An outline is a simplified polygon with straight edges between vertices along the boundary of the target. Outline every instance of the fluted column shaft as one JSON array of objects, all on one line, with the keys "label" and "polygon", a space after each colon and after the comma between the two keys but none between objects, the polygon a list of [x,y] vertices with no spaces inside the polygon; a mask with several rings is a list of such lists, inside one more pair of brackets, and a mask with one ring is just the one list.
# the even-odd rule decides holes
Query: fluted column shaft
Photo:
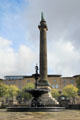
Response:
[{"label": "fluted column shaft", "polygon": [[47,80],[47,49],[46,44],[47,46],[46,37],[46,29],[44,28],[42,29],[41,27],[40,32],[40,70],[41,80]]},{"label": "fluted column shaft", "polygon": [[47,43],[46,32],[48,29],[47,28],[46,21],[41,21],[39,27],[38,25],[40,32],[40,81],[43,82],[47,83]]}]

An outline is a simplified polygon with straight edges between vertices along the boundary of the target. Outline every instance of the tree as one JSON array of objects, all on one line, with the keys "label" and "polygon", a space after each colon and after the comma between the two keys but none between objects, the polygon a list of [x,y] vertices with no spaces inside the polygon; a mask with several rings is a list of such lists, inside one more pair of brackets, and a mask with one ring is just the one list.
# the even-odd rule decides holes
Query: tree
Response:
[{"label": "tree", "polygon": [[14,85],[10,85],[8,88],[8,92],[7,96],[13,98],[15,95],[16,97],[19,91],[18,87],[17,87]]},{"label": "tree", "polygon": [[5,98],[8,92],[8,85],[6,85],[2,83],[0,83],[0,97],[2,102],[1,105],[4,105],[5,101]]},{"label": "tree", "polygon": [[28,89],[34,89],[34,87],[35,87],[33,83],[27,83],[23,88],[23,90]]},{"label": "tree", "polygon": [[1,80],[0,78],[0,85],[3,81],[2,78]]},{"label": "tree", "polygon": [[23,89],[21,92],[20,90],[17,98],[20,98],[17,100],[24,101],[25,102],[30,100],[32,97],[32,95],[27,92],[26,93]]},{"label": "tree", "polygon": [[70,98],[71,100],[72,98],[72,102],[75,103],[75,98],[78,94],[78,88],[74,87],[76,86],[70,85],[68,85],[64,87],[63,90],[63,95],[64,95]]},{"label": "tree", "polygon": [[34,87],[35,87],[33,83],[27,83],[22,90],[23,96],[25,100],[29,100],[33,97],[32,96],[30,93],[26,92],[25,91],[25,90],[30,89],[34,89]]},{"label": "tree", "polygon": [[20,103],[23,99],[24,102],[29,101],[32,97],[33,96],[29,93],[24,91],[28,89],[33,89],[34,88],[34,84],[32,83],[28,83],[22,88],[24,89],[20,90],[17,97],[18,101],[20,101]]},{"label": "tree", "polygon": [[60,95],[59,91],[56,89],[52,88],[51,91],[52,97],[53,97],[57,99]]},{"label": "tree", "polygon": [[6,95],[8,92],[8,85],[3,84],[2,82],[0,85],[0,97],[6,96]]},{"label": "tree", "polygon": [[80,76],[79,76],[76,81],[78,90],[79,94],[80,92]]}]

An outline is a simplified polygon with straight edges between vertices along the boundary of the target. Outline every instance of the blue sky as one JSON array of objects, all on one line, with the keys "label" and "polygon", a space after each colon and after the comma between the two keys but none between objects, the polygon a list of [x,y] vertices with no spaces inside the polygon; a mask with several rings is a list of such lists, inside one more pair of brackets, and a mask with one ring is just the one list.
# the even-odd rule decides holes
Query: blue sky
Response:
[{"label": "blue sky", "polygon": [[72,76],[78,74],[80,74],[80,12],[79,14],[80,8],[80,1],[78,0],[28,0],[0,0],[0,76],[11,75],[25,75],[32,74],[34,73],[36,62],[39,66],[39,31],[38,26],[40,23],[41,12],[43,11],[47,23],[48,29],[47,34],[47,38],[48,58],[48,73],[51,74],[60,74],[64,76]]},{"label": "blue sky", "polygon": [[24,0],[0,0],[0,36],[2,36],[2,37],[12,41],[13,42],[13,46],[16,50],[20,44],[24,44],[25,42],[25,36],[27,29],[26,30],[27,26],[23,24],[21,20],[22,20],[22,15],[25,9],[25,7],[27,8],[29,3],[28,2],[27,0],[26,1]]}]

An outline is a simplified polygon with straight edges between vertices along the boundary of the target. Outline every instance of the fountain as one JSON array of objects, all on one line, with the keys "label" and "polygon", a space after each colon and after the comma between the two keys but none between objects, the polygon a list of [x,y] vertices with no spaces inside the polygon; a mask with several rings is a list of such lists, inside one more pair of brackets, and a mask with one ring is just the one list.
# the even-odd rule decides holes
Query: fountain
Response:
[{"label": "fountain", "polygon": [[39,65],[40,69],[40,78],[38,81],[38,67],[36,64],[36,73],[34,74],[35,78],[35,89],[29,89],[24,91],[30,93],[33,97],[31,101],[30,106],[20,106],[14,107],[16,106],[10,107],[8,107],[8,111],[48,111],[46,112],[51,111],[57,111],[62,110],[65,108],[63,107],[59,107],[59,105],[58,101],[54,98],[52,98],[50,85],[47,78],[47,44],[46,35],[46,31],[48,30],[46,22],[44,18],[43,13],[41,14],[41,18],[40,25],[38,27],[40,31],[40,67]]},{"label": "fountain", "polygon": [[30,93],[33,97],[32,101],[31,102],[31,107],[44,107],[46,105],[41,101],[40,96],[43,96],[41,95],[45,94],[49,92],[49,90],[45,88],[37,88],[38,86],[37,87],[38,81],[38,66],[34,67],[36,68],[36,74],[34,74],[35,80],[35,89],[29,89],[24,91]]},{"label": "fountain", "polygon": [[36,68],[36,73],[33,75],[35,79],[35,88],[33,89],[26,89],[25,92],[27,92],[31,94],[32,95],[32,99],[30,105],[28,106],[21,106],[23,105],[16,106],[12,106],[7,108],[7,111],[18,112],[25,112],[23,111],[30,112],[51,112],[56,111],[54,112],[64,110],[64,107],[59,107],[59,105],[56,105],[50,106],[50,104],[46,105],[45,102],[44,104],[42,99],[40,99],[41,96],[49,92],[50,92],[50,90],[46,88],[38,88],[38,75],[39,77],[38,70],[38,66],[34,67]]}]

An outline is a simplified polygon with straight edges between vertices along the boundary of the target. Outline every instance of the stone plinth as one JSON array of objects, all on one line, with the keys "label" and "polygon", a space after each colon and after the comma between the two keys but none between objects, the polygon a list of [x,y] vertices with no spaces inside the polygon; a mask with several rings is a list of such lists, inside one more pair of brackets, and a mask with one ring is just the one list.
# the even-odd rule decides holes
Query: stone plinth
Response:
[{"label": "stone plinth", "polygon": [[58,101],[54,98],[52,96],[50,92],[49,92],[45,94],[40,97],[40,98],[42,102],[45,106],[53,106],[57,104],[59,104],[59,102],[56,102]]},{"label": "stone plinth", "polygon": [[[40,86],[40,88],[45,89],[49,90],[48,91],[47,93],[43,94],[39,97],[42,102],[45,106],[53,106],[57,104],[59,104],[59,103],[56,99],[52,97],[51,92],[51,88],[48,86],[49,87],[45,86]],[[39,88],[39,87],[38,86],[38,88]]]}]

